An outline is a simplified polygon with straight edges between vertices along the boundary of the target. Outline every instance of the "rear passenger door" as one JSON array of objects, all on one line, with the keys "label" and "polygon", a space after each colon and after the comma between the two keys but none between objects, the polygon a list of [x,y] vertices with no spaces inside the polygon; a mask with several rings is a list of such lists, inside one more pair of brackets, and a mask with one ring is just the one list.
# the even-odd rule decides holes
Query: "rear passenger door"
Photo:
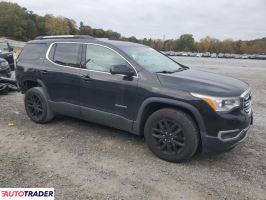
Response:
[{"label": "rear passenger door", "polygon": [[[45,68],[41,72],[41,79],[45,84],[48,90],[51,102],[58,104],[57,108],[60,109],[60,113],[64,111],[66,106],[68,110],[69,108],[79,104],[79,99],[80,77],[80,73],[81,53],[82,45],[78,43],[65,43],[55,43],[51,45],[47,55],[48,57],[44,64]],[[74,115],[78,114],[78,109],[76,109]],[[70,112],[70,110],[67,111]]]}]

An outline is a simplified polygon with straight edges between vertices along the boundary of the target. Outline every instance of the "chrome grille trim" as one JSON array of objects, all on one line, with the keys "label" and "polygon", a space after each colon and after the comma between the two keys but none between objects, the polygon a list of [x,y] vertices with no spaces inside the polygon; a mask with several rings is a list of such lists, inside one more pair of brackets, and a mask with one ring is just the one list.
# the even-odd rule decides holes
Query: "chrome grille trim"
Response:
[{"label": "chrome grille trim", "polygon": [[250,114],[251,112],[251,103],[252,105],[251,101],[252,97],[251,93],[250,88],[244,92],[240,97],[241,99],[242,109],[243,109],[245,113]]}]

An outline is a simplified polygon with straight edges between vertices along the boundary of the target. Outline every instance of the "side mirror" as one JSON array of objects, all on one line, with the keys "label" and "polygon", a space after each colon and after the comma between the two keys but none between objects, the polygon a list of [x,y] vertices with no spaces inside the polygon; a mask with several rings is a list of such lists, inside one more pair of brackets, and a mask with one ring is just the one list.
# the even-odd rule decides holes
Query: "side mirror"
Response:
[{"label": "side mirror", "polygon": [[121,65],[115,65],[111,66],[110,73],[113,74],[119,74],[124,75],[130,77],[134,76],[135,74],[135,73],[128,65],[124,64],[119,64]]}]

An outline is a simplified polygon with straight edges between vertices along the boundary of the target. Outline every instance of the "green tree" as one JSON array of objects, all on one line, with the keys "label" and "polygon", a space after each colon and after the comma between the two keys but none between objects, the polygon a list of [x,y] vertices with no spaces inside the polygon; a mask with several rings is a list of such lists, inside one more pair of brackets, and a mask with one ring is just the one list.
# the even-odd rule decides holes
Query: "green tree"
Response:
[{"label": "green tree", "polygon": [[93,36],[93,31],[91,27],[90,26],[86,26],[82,25],[83,26],[80,26],[79,30],[79,34],[84,35],[88,35]]},{"label": "green tree", "polygon": [[26,40],[30,37],[26,34],[29,33],[33,27],[31,21],[25,8],[21,8],[18,4],[14,3],[4,2],[0,2],[0,36],[10,37],[11,38],[21,40]]},{"label": "green tree", "polygon": [[65,35],[70,34],[70,28],[67,19],[62,17],[56,17],[52,15],[46,15],[45,18],[45,23],[46,35]]},{"label": "green tree", "polygon": [[74,35],[78,33],[78,31],[79,31],[75,20],[66,18],[68,24],[69,30],[69,34]]},{"label": "green tree", "polygon": [[195,42],[192,34],[185,34],[181,35],[179,39],[176,42],[176,50],[190,51],[194,51],[195,47]]},{"label": "green tree", "polygon": [[136,37],[134,36],[130,36],[132,37],[127,38],[128,41],[138,43],[138,41]]},{"label": "green tree", "polygon": [[93,36],[95,37],[102,38],[106,37],[105,32],[103,29],[93,29]]}]

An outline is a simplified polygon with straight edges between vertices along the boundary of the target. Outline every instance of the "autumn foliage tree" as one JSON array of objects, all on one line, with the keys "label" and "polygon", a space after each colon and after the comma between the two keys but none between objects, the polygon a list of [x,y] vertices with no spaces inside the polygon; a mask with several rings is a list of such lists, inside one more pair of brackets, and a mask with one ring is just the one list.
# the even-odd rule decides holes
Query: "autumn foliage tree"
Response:
[{"label": "autumn foliage tree", "polygon": [[240,41],[242,40],[235,41],[228,39],[222,41],[208,36],[200,40],[199,42],[195,41],[192,34],[184,34],[175,39],[166,40],[146,38],[142,39],[138,39],[134,36],[128,37],[122,37],[120,33],[110,30],[105,30],[85,25],[82,21],[77,27],[76,21],[62,16],[56,16],[49,14],[42,16],[36,14],[22,7],[15,3],[0,1],[0,37],[4,36],[13,39],[27,41],[32,39],[37,36],[69,34],[73,35],[76,34],[89,35],[98,38],[106,38],[129,41],[139,43],[150,46],[158,50],[169,51],[189,51],[193,52],[230,53],[266,54],[266,37],[261,39],[246,41]]}]

